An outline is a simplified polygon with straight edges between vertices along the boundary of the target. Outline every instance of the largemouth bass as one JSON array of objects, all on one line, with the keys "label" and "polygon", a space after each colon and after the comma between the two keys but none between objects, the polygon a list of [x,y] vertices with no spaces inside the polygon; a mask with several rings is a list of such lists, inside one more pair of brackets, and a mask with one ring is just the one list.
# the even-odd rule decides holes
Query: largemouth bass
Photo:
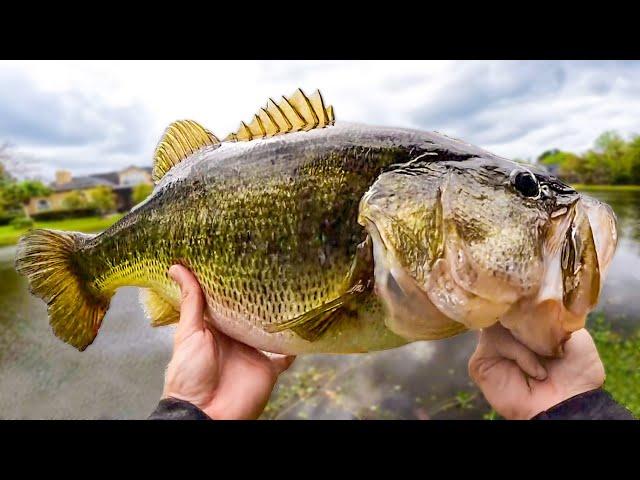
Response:
[{"label": "largemouth bass", "polygon": [[115,290],[126,285],[142,287],[142,302],[153,326],[176,323],[181,293],[166,272],[173,263],[187,266],[197,277],[207,298],[207,320],[223,333],[262,350],[288,354],[317,352],[346,353],[388,349],[414,341],[444,338],[499,322],[539,355],[557,356],[572,332],[584,326],[586,314],[596,305],[603,278],[617,243],[615,215],[608,206],[585,196],[534,166],[513,162],[444,135],[413,130],[338,123],[318,92],[308,98],[300,89],[291,97],[268,105],[223,141],[193,121],[178,121],[169,126],[156,149],[153,176],[156,183],[152,195],[107,230],[97,235],[33,229],[20,240],[16,256],[16,270],[28,278],[31,291],[47,303],[50,322],[55,335],[82,351],[94,341]]}]

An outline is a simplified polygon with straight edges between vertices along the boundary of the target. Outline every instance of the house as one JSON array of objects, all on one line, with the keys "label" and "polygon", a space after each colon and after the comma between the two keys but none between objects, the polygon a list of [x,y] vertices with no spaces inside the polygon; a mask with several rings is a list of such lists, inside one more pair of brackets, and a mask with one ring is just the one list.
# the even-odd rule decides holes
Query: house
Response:
[{"label": "house", "polygon": [[55,181],[49,185],[51,192],[48,196],[32,197],[27,207],[30,215],[46,211],[65,210],[65,200],[71,192],[79,192],[90,202],[91,191],[97,187],[104,186],[111,188],[116,196],[116,209],[120,212],[127,211],[133,207],[132,194],[134,187],[142,183],[152,185],[151,168],[131,166],[120,171],[101,173],[85,176],[73,177],[70,171],[58,170],[55,175]]}]

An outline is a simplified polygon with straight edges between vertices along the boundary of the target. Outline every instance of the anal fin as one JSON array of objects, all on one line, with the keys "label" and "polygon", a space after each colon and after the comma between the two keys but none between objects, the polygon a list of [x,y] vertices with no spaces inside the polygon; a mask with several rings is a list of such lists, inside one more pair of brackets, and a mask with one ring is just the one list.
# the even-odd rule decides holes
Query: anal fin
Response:
[{"label": "anal fin", "polygon": [[150,319],[151,326],[156,327],[163,326],[179,322],[179,311],[178,311],[155,291],[151,289],[140,289],[140,301],[145,311],[146,316]]}]

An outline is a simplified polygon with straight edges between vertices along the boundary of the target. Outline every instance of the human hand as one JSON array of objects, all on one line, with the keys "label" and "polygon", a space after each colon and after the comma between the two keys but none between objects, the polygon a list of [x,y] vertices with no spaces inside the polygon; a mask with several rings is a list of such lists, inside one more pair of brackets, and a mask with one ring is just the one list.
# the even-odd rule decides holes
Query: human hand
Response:
[{"label": "human hand", "polygon": [[175,332],[173,355],[166,372],[163,398],[172,397],[190,402],[214,419],[256,419],[264,409],[279,375],[291,365],[295,357],[264,353],[237,341],[214,329],[204,316],[206,302],[198,281],[187,268],[174,264],[169,271],[169,276],[180,285],[181,295],[180,321]]},{"label": "human hand", "polygon": [[605,371],[592,338],[586,329],[577,330],[565,344],[563,357],[558,359],[541,358],[514,338],[510,332],[499,323],[481,331],[479,343],[469,362],[469,373],[495,411],[507,419],[528,419],[576,395],[601,387],[605,379]]}]

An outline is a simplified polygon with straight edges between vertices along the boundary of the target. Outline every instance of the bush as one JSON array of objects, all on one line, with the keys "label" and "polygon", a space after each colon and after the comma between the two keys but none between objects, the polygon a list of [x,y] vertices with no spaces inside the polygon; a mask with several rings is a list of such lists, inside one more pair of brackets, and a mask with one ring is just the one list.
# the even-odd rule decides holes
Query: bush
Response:
[{"label": "bush", "polygon": [[77,210],[89,207],[89,202],[86,195],[83,191],[71,191],[62,201],[62,205],[65,209],[70,210]]},{"label": "bush", "polygon": [[0,212],[0,226],[7,225],[9,225],[11,221],[22,214],[22,212]]},{"label": "bush", "polygon": [[59,220],[61,219],[78,218],[95,216],[99,214],[98,209],[91,207],[84,208],[65,210],[58,210],[41,212],[32,214],[32,218],[37,221]]},{"label": "bush", "polygon": [[147,198],[151,193],[153,189],[153,185],[142,183],[135,186],[133,190],[132,197],[134,204],[138,204]]},{"label": "bush", "polygon": [[91,206],[99,211],[101,215],[114,211],[116,208],[116,197],[112,189],[106,186],[100,186],[90,190],[91,203],[90,201]]},{"label": "bush", "polygon": [[34,220],[30,218],[22,217],[17,217],[10,221],[9,224],[10,225],[16,230],[20,229],[29,228],[33,226],[34,224]]}]

